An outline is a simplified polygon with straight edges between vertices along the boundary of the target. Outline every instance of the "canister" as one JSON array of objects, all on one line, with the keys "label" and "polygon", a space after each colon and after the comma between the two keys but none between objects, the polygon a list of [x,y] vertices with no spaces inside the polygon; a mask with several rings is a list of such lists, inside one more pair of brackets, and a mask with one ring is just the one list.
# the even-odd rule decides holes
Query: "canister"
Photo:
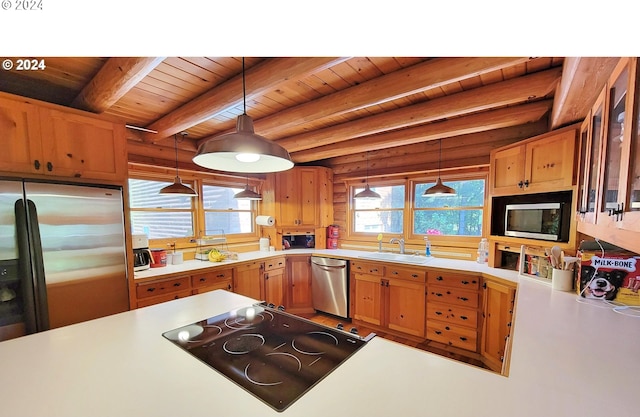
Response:
[{"label": "canister", "polygon": [[167,258],[166,253],[167,253],[165,249],[151,249],[152,260],[151,264],[151,268],[164,267],[167,265]]}]

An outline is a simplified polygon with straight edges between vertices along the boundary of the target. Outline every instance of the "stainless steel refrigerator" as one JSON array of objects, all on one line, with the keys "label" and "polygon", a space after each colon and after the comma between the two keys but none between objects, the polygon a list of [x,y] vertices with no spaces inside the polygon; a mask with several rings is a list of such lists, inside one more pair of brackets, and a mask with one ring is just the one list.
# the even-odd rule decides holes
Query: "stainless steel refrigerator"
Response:
[{"label": "stainless steel refrigerator", "polygon": [[29,180],[1,179],[0,184],[0,340],[50,329],[125,311],[129,309],[122,188],[44,182]]}]

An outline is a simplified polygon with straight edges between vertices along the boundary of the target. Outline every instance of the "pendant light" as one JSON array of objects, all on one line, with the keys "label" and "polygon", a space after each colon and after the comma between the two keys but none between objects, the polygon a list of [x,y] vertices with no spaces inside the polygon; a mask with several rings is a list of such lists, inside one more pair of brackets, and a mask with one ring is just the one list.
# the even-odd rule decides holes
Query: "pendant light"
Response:
[{"label": "pendant light", "polygon": [[366,182],[365,189],[355,195],[354,194],[354,199],[372,200],[377,199],[381,199],[381,195],[376,192],[370,189],[368,182],[368,152],[367,150],[366,157]]},{"label": "pendant light", "polygon": [[423,197],[440,196],[452,196],[456,194],[456,192],[454,189],[443,184],[440,177],[441,161],[441,149],[442,151],[441,142],[441,138],[439,141],[439,148],[438,171],[438,177],[437,181],[435,185],[429,188],[423,193]]},{"label": "pendant light", "polygon": [[[174,183],[161,189],[159,192],[161,194],[168,194],[188,196],[193,197],[197,196],[197,192],[191,188],[183,184],[179,176],[178,171],[178,164],[177,141],[177,135],[174,135],[175,163],[176,161],[176,176],[174,180]],[[184,137],[188,134],[185,132],[181,132],[180,134]]]},{"label": "pendant light", "polygon": [[226,134],[209,140],[201,144],[192,162],[206,168],[231,172],[254,173],[263,173],[285,171],[294,166],[288,151],[274,142],[254,133],[253,121],[246,113],[245,67],[243,56],[242,61],[243,109],[243,114],[238,117],[237,121],[236,132]]},{"label": "pendant light", "polygon": [[262,196],[249,188],[248,180],[248,176],[247,178],[247,183],[244,190],[235,194],[233,197],[234,199],[245,200],[262,200]]}]

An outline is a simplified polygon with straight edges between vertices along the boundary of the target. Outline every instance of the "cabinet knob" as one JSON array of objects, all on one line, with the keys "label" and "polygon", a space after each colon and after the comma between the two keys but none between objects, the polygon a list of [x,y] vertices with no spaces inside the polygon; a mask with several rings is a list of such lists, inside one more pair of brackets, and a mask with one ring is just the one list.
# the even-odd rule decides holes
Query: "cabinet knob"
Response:
[{"label": "cabinet knob", "polygon": [[53,169],[53,166],[51,162],[47,162],[47,169],[50,173]]}]

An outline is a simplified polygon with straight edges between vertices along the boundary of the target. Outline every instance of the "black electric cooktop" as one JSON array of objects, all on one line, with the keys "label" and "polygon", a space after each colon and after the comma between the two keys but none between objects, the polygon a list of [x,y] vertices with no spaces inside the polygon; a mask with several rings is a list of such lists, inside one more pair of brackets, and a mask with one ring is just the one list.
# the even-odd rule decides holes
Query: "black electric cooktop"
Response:
[{"label": "black electric cooktop", "polygon": [[327,327],[262,304],[252,306],[233,311],[163,333],[164,337],[236,383],[277,411],[283,411],[353,354],[376,334],[371,334],[364,338],[352,333]]}]

